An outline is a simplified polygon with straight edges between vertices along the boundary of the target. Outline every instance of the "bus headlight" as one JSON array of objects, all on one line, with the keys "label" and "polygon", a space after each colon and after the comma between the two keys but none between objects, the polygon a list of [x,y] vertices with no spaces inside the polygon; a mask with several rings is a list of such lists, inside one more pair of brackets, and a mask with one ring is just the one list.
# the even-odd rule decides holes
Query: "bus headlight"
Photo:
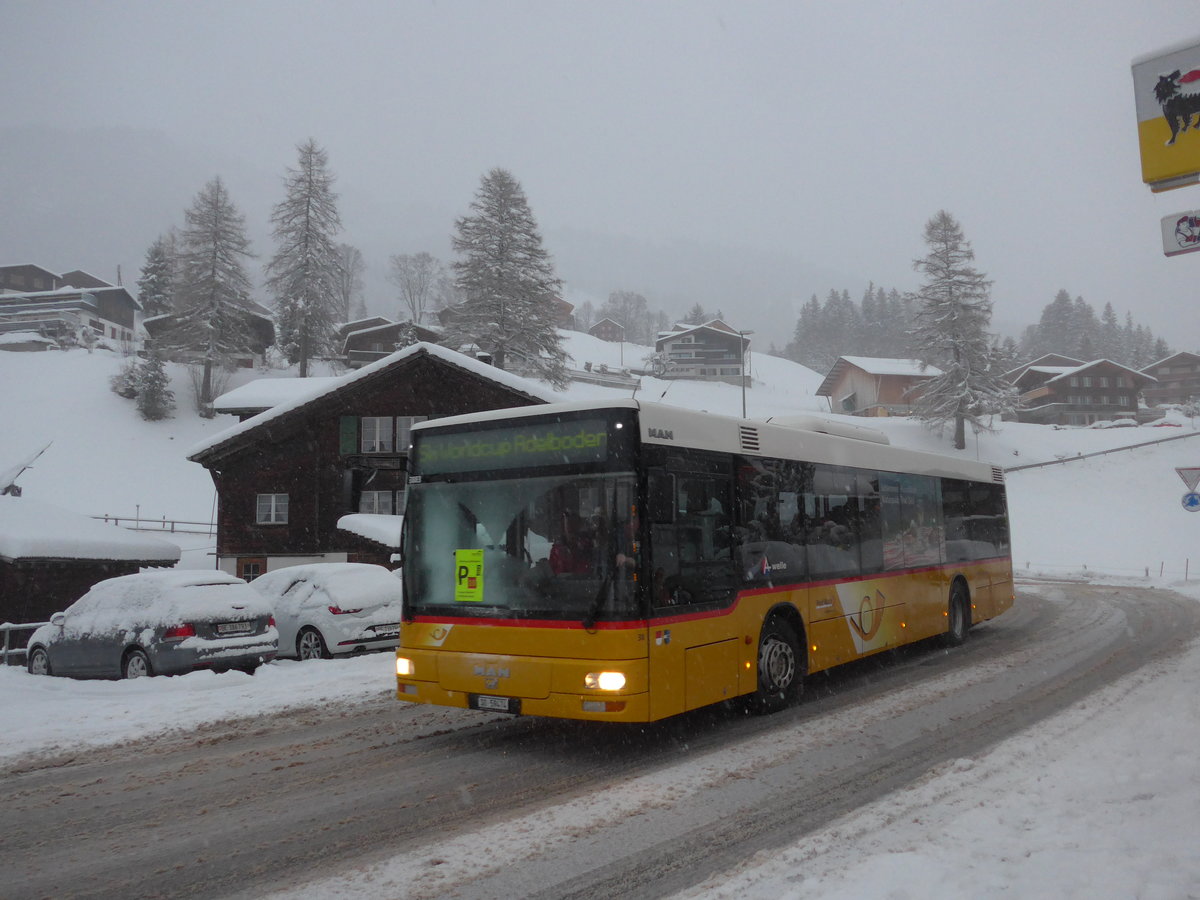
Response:
[{"label": "bus headlight", "polygon": [[601,672],[597,673],[590,673],[585,676],[585,687],[595,690],[616,691],[623,689],[626,683],[625,675],[620,672]]},{"label": "bus headlight", "polygon": [[398,676],[412,676],[414,669],[412,660],[402,657],[397,657],[396,662],[396,672]]}]

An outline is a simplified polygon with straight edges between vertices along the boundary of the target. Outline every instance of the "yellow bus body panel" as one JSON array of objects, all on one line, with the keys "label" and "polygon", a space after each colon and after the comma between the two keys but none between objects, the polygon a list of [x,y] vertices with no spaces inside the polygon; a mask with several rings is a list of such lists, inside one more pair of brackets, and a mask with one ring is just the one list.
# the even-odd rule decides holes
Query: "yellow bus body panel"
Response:
[{"label": "yellow bus body panel", "polygon": [[[669,615],[638,623],[602,624],[589,631],[574,623],[546,623],[404,622],[398,656],[412,660],[412,675],[397,677],[397,698],[404,701],[468,708],[470,694],[519,698],[521,714],[580,719],[633,722],[653,721],[753,692],[757,687],[757,648],[763,622],[771,612],[781,609],[802,627],[808,674],[947,632],[950,585],[958,577],[968,585],[972,623],[990,619],[1011,607],[1013,587],[1010,561],[1000,559],[792,588],[745,590],[730,607],[715,612]],[[590,689],[585,686],[587,675],[616,670],[625,675],[625,686],[616,692]]]}]

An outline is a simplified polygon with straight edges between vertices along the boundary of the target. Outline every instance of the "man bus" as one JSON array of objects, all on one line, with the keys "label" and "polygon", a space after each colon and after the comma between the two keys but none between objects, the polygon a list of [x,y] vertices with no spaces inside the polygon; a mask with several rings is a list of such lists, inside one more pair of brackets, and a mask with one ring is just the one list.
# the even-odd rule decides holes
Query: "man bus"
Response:
[{"label": "man bus", "polygon": [[568,403],[486,412],[421,423],[413,428],[403,550],[404,618],[397,658],[397,695],[400,700],[510,713],[606,721],[649,722],[736,697],[766,713],[796,700],[807,675],[901,645],[937,636],[959,644],[973,625],[1011,607],[1013,586],[1003,473],[987,464],[889,446],[886,436],[873,429],[811,417],[753,422],[630,399],[601,403]]}]

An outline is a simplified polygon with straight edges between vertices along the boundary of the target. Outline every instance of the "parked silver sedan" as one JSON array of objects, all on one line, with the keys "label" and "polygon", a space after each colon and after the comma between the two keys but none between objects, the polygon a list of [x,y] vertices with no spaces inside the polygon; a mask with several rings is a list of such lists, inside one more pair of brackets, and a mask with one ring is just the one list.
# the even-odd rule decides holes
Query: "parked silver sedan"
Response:
[{"label": "parked silver sedan", "polygon": [[160,570],[113,578],[98,583],[85,595],[32,634],[28,644],[27,665],[29,673],[102,678],[129,678],[159,674],[180,674],[200,669],[253,671],[276,656],[278,635],[269,605],[248,584],[234,576],[216,571]]}]

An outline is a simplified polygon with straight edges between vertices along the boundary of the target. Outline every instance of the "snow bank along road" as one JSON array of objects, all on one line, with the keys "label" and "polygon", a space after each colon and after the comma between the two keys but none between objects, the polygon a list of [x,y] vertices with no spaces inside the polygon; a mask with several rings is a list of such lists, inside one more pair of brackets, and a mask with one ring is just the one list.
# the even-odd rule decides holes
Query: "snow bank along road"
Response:
[{"label": "snow bank along road", "polygon": [[0,769],[5,789],[0,811],[0,896],[258,898],[271,893],[358,897],[659,897],[691,886],[760,850],[783,846],[834,818],[914,781],[939,763],[978,752],[1149,661],[1175,654],[1200,631],[1200,605],[1167,592],[1065,584],[1020,594],[1013,611],[974,630],[963,648],[912,647],[811,679],[805,702],[776,716],[752,718],[718,707],[650,726],[608,727],[399,705],[384,687],[370,702],[213,725],[183,739],[175,736],[69,756],[23,759]]}]

